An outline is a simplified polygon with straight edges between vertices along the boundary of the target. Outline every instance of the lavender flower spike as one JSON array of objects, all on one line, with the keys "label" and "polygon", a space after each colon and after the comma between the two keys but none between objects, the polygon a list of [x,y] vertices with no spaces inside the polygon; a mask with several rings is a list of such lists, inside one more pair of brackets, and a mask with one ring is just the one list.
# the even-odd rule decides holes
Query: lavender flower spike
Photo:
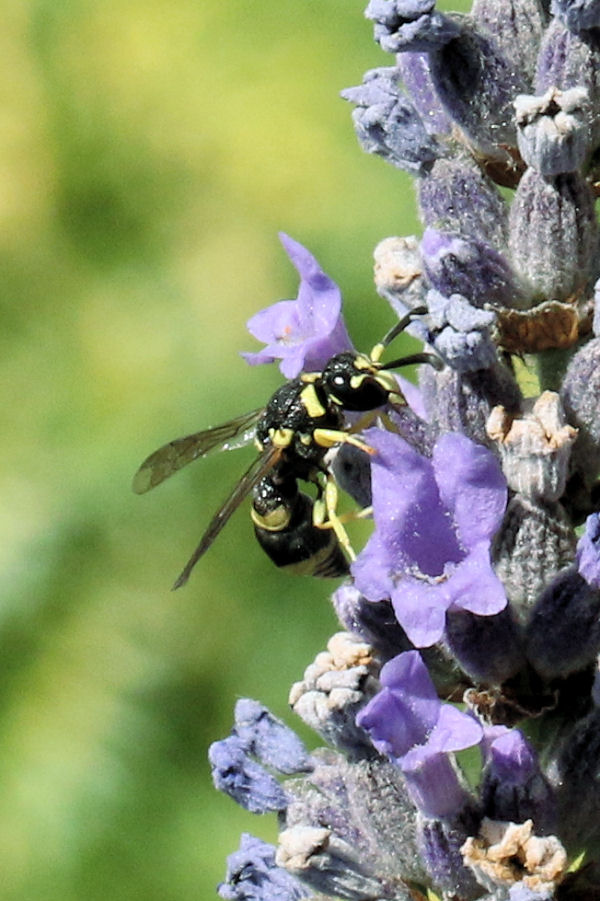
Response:
[{"label": "lavender flower spike", "polygon": [[[325,741],[309,753],[293,732],[256,701],[239,701],[232,735],[209,750],[216,784],[250,811],[278,813],[278,851],[247,836],[231,859],[220,895],[233,901],[296,901],[332,897],[354,901],[600,901],[600,236],[596,206],[600,193],[600,0],[473,0],[470,12],[437,12],[435,0],[364,0],[380,48],[399,57],[366,73],[362,84],[344,91],[362,148],[417,177],[420,235],[379,238],[373,292],[363,298],[365,316],[382,296],[397,319],[371,357],[354,352],[341,316],[341,291],[306,248],[284,235],[280,238],[301,279],[297,299],[276,303],[250,320],[249,329],[266,346],[245,358],[252,364],[277,361],[292,382],[290,418],[263,441],[279,448],[269,478],[310,492],[326,521],[307,520],[306,534],[323,526],[348,551],[350,576],[332,597],[335,612],[348,632],[335,635],[291,690],[292,710]],[[335,509],[335,494],[347,495],[373,522],[363,550],[355,523],[348,526],[356,557],[341,527],[353,516]],[[411,359],[424,362],[411,389],[391,373],[408,358],[397,337],[403,331],[426,346]],[[272,521],[275,541],[294,538],[285,503]],[[323,365],[342,352],[351,369],[336,384]]]},{"label": "lavender flower spike", "polygon": [[279,236],[288,256],[301,278],[297,299],[280,301],[261,311],[248,321],[247,327],[251,334],[266,345],[261,351],[241,354],[251,366],[281,360],[280,370],[287,379],[295,378],[302,371],[321,370],[326,362],[336,354],[353,348],[342,317],[342,302],[341,291],[334,281],[324,272],[315,258],[306,248],[282,232]]},{"label": "lavender flower spike", "polygon": [[481,615],[496,614],[506,606],[506,597],[502,584],[493,571],[490,558],[491,540],[500,525],[506,505],[506,483],[495,457],[485,448],[458,434],[445,434],[437,441],[431,460],[420,455],[397,435],[376,428],[365,431],[365,439],[377,452],[372,461],[372,485],[375,532],[352,566],[356,586],[371,602],[390,597],[398,620],[415,647],[426,647],[440,640],[444,631],[447,609],[463,609]]}]

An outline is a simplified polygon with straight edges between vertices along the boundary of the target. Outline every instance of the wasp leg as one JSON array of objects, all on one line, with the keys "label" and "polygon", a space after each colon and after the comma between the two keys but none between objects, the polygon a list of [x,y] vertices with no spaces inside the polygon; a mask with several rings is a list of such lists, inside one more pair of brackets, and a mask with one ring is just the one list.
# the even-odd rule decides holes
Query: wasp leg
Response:
[{"label": "wasp leg", "polygon": [[[368,506],[356,511],[350,511],[337,516],[337,521],[344,524],[353,521],[370,517],[373,512],[373,506]],[[333,524],[329,521],[323,521],[322,524],[317,525],[318,528],[327,529],[333,529]]]},{"label": "wasp leg", "polygon": [[333,447],[338,444],[348,443],[357,447],[366,453],[372,455],[376,453],[375,449],[371,447],[353,434],[339,430],[320,428],[313,430],[313,438],[316,444],[322,447],[329,448]]},{"label": "wasp leg", "polygon": [[342,523],[342,519],[336,512],[338,497],[338,491],[333,477],[328,473],[322,497],[315,502],[313,510],[313,523],[318,528],[332,528],[339,543],[352,561],[356,559],[356,555],[351,545],[349,537]]},{"label": "wasp leg", "polygon": [[350,426],[349,433],[353,434],[361,432],[370,427],[374,423],[381,413],[380,409],[375,409],[364,413],[359,419]]}]

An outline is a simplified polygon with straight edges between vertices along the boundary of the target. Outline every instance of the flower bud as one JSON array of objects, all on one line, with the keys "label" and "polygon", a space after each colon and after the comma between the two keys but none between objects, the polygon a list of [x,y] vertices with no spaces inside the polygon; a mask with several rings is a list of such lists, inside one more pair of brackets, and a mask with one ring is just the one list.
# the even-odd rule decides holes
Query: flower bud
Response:
[{"label": "flower bud", "polygon": [[524,661],[518,638],[517,629],[512,619],[509,608],[493,616],[485,617],[477,616],[466,611],[451,612],[447,614],[445,639],[448,647],[464,672],[479,684],[490,685],[498,685],[517,673]]},{"label": "flower bud", "polygon": [[600,338],[593,338],[575,354],[568,367],[561,389],[561,396],[568,420],[578,431],[578,437],[572,452],[572,466],[581,473],[584,483],[589,486],[593,483],[600,469],[600,418],[597,413],[600,408]]},{"label": "flower bud", "polygon": [[479,443],[491,446],[492,442],[487,433],[486,426],[491,411],[498,403],[515,412],[521,408],[522,400],[520,390],[512,374],[503,364],[497,362],[493,367],[475,372],[460,373],[448,367],[439,372],[435,371],[431,367],[421,366],[419,372],[419,382],[423,395],[428,422],[437,424],[441,432],[448,431],[462,432]]},{"label": "flower bud", "polygon": [[518,729],[508,729],[490,742],[481,788],[481,803],[485,816],[492,820],[501,820],[522,823],[530,818],[535,824],[536,832],[543,835],[552,832],[556,825],[556,805],[553,790],[541,769],[534,750]]},{"label": "flower bud", "polygon": [[576,564],[557,576],[542,594],[534,608],[526,630],[527,657],[538,673],[548,679],[564,678],[590,665],[600,652],[600,552],[599,547],[600,517],[595,514],[588,518],[585,532],[578,542]]},{"label": "flower bud", "polygon": [[528,81],[532,82],[535,72],[538,49],[546,23],[541,3],[536,0],[509,0],[500,4],[495,0],[475,0],[471,10],[471,15],[478,28],[490,34],[506,58],[511,61],[515,68],[526,75]]},{"label": "flower bud", "polygon": [[435,11],[435,0],[370,0],[365,12],[365,16],[375,22],[374,37],[384,51],[392,53],[407,51],[428,51],[455,38],[460,32],[460,26],[451,19]]},{"label": "flower bud", "polygon": [[412,645],[396,619],[391,602],[387,600],[376,602],[368,601],[351,583],[340,587],[332,596],[333,606],[343,626],[361,640],[372,646],[381,660],[385,662],[403,651],[411,649]]},{"label": "flower bud", "polygon": [[481,887],[463,860],[461,849],[469,836],[476,832],[479,818],[473,808],[467,807],[451,821],[428,818],[420,816],[418,820],[418,837],[420,850],[436,889],[442,892],[444,897],[458,897],[466,901],[480,897]]},{"label": "flower bud", "polygon": [[442,295],[449,297],[455,294],[464,296],[474,307],[493,306],[514,308],[523,304],[520,288],[506,259],[490,245],[479,238],[467,238],[460,235],[439,231],[430,227],[425,230],[421,244],[421,250],[425,273],[431,286]]},{"label": "flower bud", "polygon": [[527,95],[519,95],[515,101],[516,116],[518,128],[518,145],[522,156],[527,164],[546,177],[576,171],[581,167],[590,150],[589,106],[586,88],[572,88],[563,92],[551,87],[545,94],[539,97]]},{"label": "flower bud", "polygon": [[227,857],[226,881],[218,886],[218,895],[226,901],[306,901],[307,897],[306,888],[298,881],[275,863],[275,847],[244,832],[241,837],[240,849]]},{"label": "flower bud", "polygon": [[593,662],[600,650],[600,592],[591,588],[573,566],[559,574],[540,596],[532,611],[526,632],[526,655],[531,664],[539,674],[548,680],[563,678],[586,667]]},{"label": "flower bud", "polygon": [[501,405],[493,409],[487,424],[488,436],[495,441],[501,456],[503,471],[510,488],[524,497],[549,501],[556,501],[564,494],[571,448],[577,437],[577,430],[565,423],[565,415],[558,394],[546,390],[535,402],[531,412],[518,417],[508,413]]},{"label": "flower bud", "polygon": [[400,74],[397,69],[390,67],[371,70],[366,73],[362,85],[342,90],[341,97],[357,105],[352,115],[355,129],[360,145],[366,152],[379,155],[396,167],[414,173],[418,173],[430,167],[433,161],[442,153],[442,149],[434,137],[429,134],[417,110],[398,84]]},{"label": "flower bud", "polygon": [[585,847],[592,861],[600,851],[600,823],[598,816],[600,801],[600,710],[594,708],[588,715],[577,720],[569,733],[565,736],[552,764],[552,780],[557,791],[559,821],[561,825],[561,836],[566,845],[578,848]]},{"label": "flower bud", "polygon": [[[354,847],[338,837],[330,829],[323,827],[297,826],[281,831],[275,859],[278,866],[283,868],[292,875],[300,878],[307,884],[316,890],[330,895],[341,896],[352,901],[365,901],[372,898],[381,898],[384,894],[385,888],[377,877],[373,875],[368,861],[363,859]],[[406,898],[410,897],[407,888]]]},{"label": "flower bud", "polygon": [[490,368],[497,360],[496,346],[492,338],[491,330],[497,315],[490,310],[482,310],[471,305],[467,299],[458,294],[445,297],[433,289],[427,296],[429,333],[428,342],[448,366],[460,372],[474,372]]},{"label": "flower bud", "polygon": [[235,720],[234,731],[247,752],[257,758],[266,766],[272,767],[281,773],[289,774],[312,770],[311,759],[304,745],[295,732],[280,720],[273,716],[265,706],[251,699],[243,698],[236,703],[234,716]]},{"label": "flower bud", "polygon": [[236,802],[254,814],[286,809],[287,801],[285,793],[275,778],[256,762],[249,758],[239,738],[233,734],[226,739],[213,743],[209,749],[209,760],[211,765],[215,787],[232,797]]},{"label": "flower bud", "polygon": [[366,733],[354,723],[356,714],[379,689],[377,678],[378,666],[374,659],[371,647],[348,633],[335,634],[328,642],[328,650],[317,655],[316,659],[305,671],[303,680],[294,684],[290,692],[289,703],[297,714],[311,727],[335,747],[342,749],[354,757],[372,756],[372,748]]},{"label": "flower bud", "polygon": [[572,561],[576,542],[575,530],[560,503],[532,500],[517,494],[509,502],[501,528],[494,541],[493,552],[494,568],[503,583],[513,611],[519,621],[525,622],[538,597],[552,579]]},{"label": "flower bud", "polygon": [[578,294],[587,292],[597,275],[598,259],[598,239],[592,191],[586,181],[578,174],[566,174],[547,179],[534,169],[529,168],[519,183],[510,212],[510,232],[509,243],[513,262],[518,272],[529,284],[534,301],[549,300],[573,300]]},{"label": "flower bud", "polygon": [[397,55],[397,65],[407,92],[420,115],[427,131],[432,135],[447,136],[452,132],[452,123],[444,109],[437,95],[431,75],[429,56],[428,52],[408,51]]},{"label": "flower bud", "polygon": [[486,818],[482,822],[479,836],[468,838],[462,849],[465,862],[473,871],[482,885],[492,892],[500,886],[508,890],[511,885],[523,883],[525,887],[535,892],[549,893],[553,898],[553,890],[566,874],[568,862],[564,847],[556,836],[541,838],[534,833],[534,825],[531,820],[521,823],[495,821]]},{"label": "flower bud", "polygon": [[456,39],[436,49],[430,56],[430,63],[432,78],[437,94],[447,113],[462,130],[473,145],[484,154],[501,159],[508,157],[505,147],[516,147],[516,133],[512,105],[515,94],[527,92],[527,83],[522,75],[503,54],[491,37],[478,32],[463,21],[462,31]]},{"label": "flower bud", "polygon": [[425,225],[449,233],[459,234],[465,238],[484,240],[498,251],[505,247],[507,231],[507,207],[493,182],[486,176],[470,157],[461,155],[453,159],[443,158],[436,160],[427,175],[417,183],[420,211]]},{"label": "flower bud", "polygon": [[600,45],[593,34],[577,34],[566,27],[559,19],[555,18],[548,27],[544,35],[540,49],[535,87],[535,92],[540,95],[553,88],[563,91],[578,87],[587,90],[590,107],[590,116],[589,121],[593,136],[596,141],[599,134],[598,117],[600,113],[600,83],[597,78],[600,67]]}]

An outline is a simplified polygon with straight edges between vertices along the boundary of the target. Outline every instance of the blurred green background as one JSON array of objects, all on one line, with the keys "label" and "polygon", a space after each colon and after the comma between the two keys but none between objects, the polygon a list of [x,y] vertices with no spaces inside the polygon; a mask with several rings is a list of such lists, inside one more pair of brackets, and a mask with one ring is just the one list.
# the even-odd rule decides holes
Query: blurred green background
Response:
[{"label": "blurred green background", "polygon": [[130,492],[131,476],[145,455],[167,440],[227,419],[262,404],[282,380],[276,367],[248,368],[237,352],[258,347],[245,331],[246,318],[279,298],[296,296],[297,278],[275,236],[281,228],[308,246],[343,289],[348,325],[358,347],[369,349],[393,320],[372,286],[372,249],[382,237],[416,230],[411,178],[360,152],[340,89],[360,82],[364,69],[392,63],[373,43],[358,0],[3,0],[0,45],[1,88],[0,167],[3,446],[0,632],[0,898],[4,901],[176,901],[211,898],[242,829],[271,839],[275,823],[246,814],[212,789],[206,758],[207,744],[229,732],[235,699],[244,695],[261,699],[289,721],[287,691],[335,629],[327,583],[285,576],[274,569],[255,544],[246,512],[239,511],[183,590],[173,594],[169,588],[223,498],[252,458],[245,449],[194,465],[146,497]]}]

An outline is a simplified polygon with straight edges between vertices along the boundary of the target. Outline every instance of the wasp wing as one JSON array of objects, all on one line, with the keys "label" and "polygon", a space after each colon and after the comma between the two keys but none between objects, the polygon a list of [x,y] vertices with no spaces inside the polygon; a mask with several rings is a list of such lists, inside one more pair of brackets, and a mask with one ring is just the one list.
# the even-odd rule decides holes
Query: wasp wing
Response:
[{"label": "wasp wing", "polygon": [[264,475],[269,472],[281,457],[281,449],[270,446],[254,461],[236,485],[231,494],[213,517],[199,544],[174,584],[172,589],[177,589],[186,583],[195,565],[212,544],[231,516],[243,500]]},{"label": "wasp wing", "polygon": [[219,426],[183,437],[167,443],[146,458],[139,468],[134,477],[132,486],[135,493],[142,494],[155,487],[180,469],[199,457],[205,456],[212,451],[218,449],[228,450],[243,446],[251,441],[255,434],[255,426],[262,413],[264,408],[260,408],[233,419]]}]

